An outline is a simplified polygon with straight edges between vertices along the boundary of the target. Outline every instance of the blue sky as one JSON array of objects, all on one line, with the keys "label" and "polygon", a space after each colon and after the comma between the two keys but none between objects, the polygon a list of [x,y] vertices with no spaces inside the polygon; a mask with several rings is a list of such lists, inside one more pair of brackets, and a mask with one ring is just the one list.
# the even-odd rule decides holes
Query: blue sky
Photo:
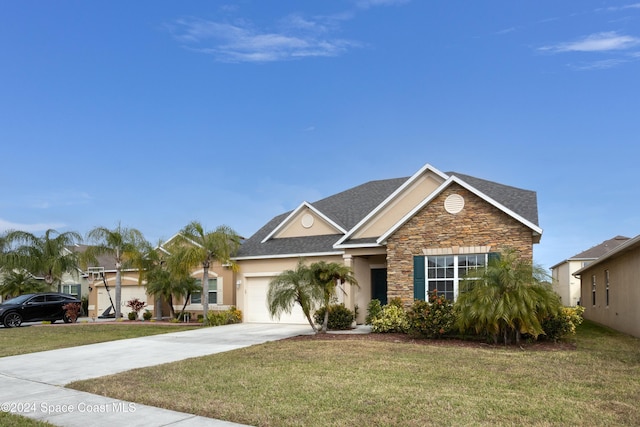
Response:
[{"label": "blue sky", "polygon": [[640,190],[637,184],[640,125],[640,4],[632,1],[420,1],[416,0],[236,1],[69,1],[0,0],[0,140],[1,146],[0,231],[13,227],[39,234],[48,228],[85,233],[95,226],[139,228],[151,242],[168,238],[192,220],[200,220],[208,230],[225,223],[247,237],[277,214],[371,180],[410,176],[427,162],[443,172],[455,171],[538,192],[542,242],[534,248],[534,260],[546,268],[618,234],[634,237],[640,233]]}]

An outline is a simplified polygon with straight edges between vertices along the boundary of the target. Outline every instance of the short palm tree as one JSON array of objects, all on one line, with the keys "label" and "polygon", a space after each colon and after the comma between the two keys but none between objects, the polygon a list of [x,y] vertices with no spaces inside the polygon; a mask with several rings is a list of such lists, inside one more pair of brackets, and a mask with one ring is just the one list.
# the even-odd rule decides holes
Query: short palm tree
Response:
[{"label": "short palm tree", "polygon": [[282,313],[291,313],[296,304],[300,306],[307,320],[315,332],[319,332],[312,318],[312,312],[315,308],[316,302],[322,299],[323,293],[319,287],[313,286],[311,272],[310,268],[305,265],[303,260],[299,260],[296,268],[292,270],[288,270],[284,271],[270,281],[267,296],[268,307],[271,315],[279,318]]},{"label": "short palm tree", "polygon": [[59,285],[64,273],[73,271],[78,268],[78,254],[71,248],[82,240],[78,233],[71,231],[61,233],[49,228],[41,238],[25,231],[11,231],[5,236],[6,242],[12,249],[6,254],[7,265],[11,268],[22,268],[34,275],[43,274],[45,283],[51,287]]},{"label": "short palm tree", "polygon": [[202,292],[203,320],[204,324],[208,325],[209,285],[209,269],[213,262],[217,261],[223,265],[229,265],[233,270],[237,270],[237,264],[230,259],[236,253],[240,246],[241,238],[233,229],[227,226],[220,226],[212,231],[206,231],[200,222],[192,221],[180,231],[176,238],[168,248],[173,261],[184,268],[190,269],[194,267],[201,266],[203,270],[202,283]]},{"label": "short palm tree", "polygon": [[349,283],[358,287],[357,281],[354,276],[351,268],[339,263],[334,262],[328,263],[321,261],[312,264],[310,267],[312,280],[312,285],[321,291],[322,299],[322,304],[325,308],[325,314],[320,333],[326,333],[328,325],[329,309],[331,301],[336,295],[336,287],[338,283]]},{"label": "short palm tree", "polygon": [[115,229],[110,229],[103,227],[97,227],[91,230],[87,234],[87,241],[92,243],[82,255],[84,264],[97,263],[97,257],[101,255],[107,255],[113,258],[116,273],[115,296],[115,312],[116,318],[121,318],[122,292],[122,269],[130,266],[139,268],[139,283],[142,283],[143,275],[141,272],[145,266],[143,253],[149,248],[149,244],[144,238],[143,234],[138,229],[122,227],[120,222]]},{"label": "short palm tree", "polygon": [[35,279],[31,274],[23,270],[21,271],[12,271],[6,274],[3,278],[2,283],[0,286],[0,294],[3,298],[14,297],[19,295],[40,292],[47,290],[47,285],[44,283]]},{"label": "short palm tree", "polygon": [[501,334],[506,345],[514,338],[518,344],[523,333],[536,337],[544,332],[541,325],[544,318],[558,313],[561,308],[561,303],[559,297],[546,282],[547,274],[541,267],[533,266],[531,262],[521,259],[514,250],[506,250],[497,259],[492,259],[484,272],[471,290],[460,295],[455,303],[458,314],[458,325],[461,330],[473,329],[477,333],[485,333],[493,337],[494,342],[498,343],[498,338]]}]

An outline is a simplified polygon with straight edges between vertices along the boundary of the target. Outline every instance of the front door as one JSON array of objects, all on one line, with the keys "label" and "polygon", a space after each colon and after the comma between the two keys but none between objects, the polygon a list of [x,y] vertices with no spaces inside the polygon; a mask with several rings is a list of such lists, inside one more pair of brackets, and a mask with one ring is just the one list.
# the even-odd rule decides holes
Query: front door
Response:
[{"label": "front door", "polygon": [[387,268],[376,268],[371,270],[372,299],[378,299],[383,306],[387,304]]}]

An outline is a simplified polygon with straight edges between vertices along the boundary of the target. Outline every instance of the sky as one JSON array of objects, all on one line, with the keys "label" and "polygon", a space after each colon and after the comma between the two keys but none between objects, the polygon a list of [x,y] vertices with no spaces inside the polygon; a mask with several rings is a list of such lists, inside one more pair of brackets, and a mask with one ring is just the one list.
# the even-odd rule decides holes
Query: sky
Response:
[{"label": "sky", "polygon": [[444,172],[453,171],[537,192],[542,242],[534,247],[534,261],[547,268],[616,235],[640,235],[640,188],[637,175],[640,150],[640,3],[629,1],[505,1],[339,0],[137,1],[0,0],[0,230],[19,229],[41,235],[47,230],[87,232],[96,226],[114,228],[119,224],[142,231],[151,243],[168,239],[191,221],[198,220],[209,230],[226,224],[247,238],[276,215],[372,180],[410,176],[427,163]]}]

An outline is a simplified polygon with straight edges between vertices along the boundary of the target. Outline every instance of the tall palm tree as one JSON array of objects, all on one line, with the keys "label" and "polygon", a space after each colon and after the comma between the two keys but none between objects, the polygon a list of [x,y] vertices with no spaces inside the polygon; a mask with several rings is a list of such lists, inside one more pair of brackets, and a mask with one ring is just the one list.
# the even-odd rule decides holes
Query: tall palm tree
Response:
[{"label": "tall palm tree", "polygon": [[141,256],[150,246],[140,231],[134,228],[130,228],[122,227],[119,222],[115,229],[110,229],[103,227],[97,227],[91,230],[87,234],[87,240],[92,243],[82,255],[84,263],[96,263],[99,255],[107,255],[113,258],[116,271],[115,298],[115,312],[116,318],[121,317],[122,269],[130,266],[139,268],[139,283],[142,283],[143,276],[142,272],[145,265],[143,256]]},{"label": "tall palm tree", "polygon": [[312,280],[313,285],[321,290],[322,298],[322,303],[325,308],[325,313],[322,327],[320,333],[327,333],[329,310],[329,306],[332,300],[336,295],[336,286],[338,282],[345,283],[349,283],[358,287],[357,281],[354,276],[351,268],[339,263],[334,262],[328,263],[321,261],[312,264],[310,267]]},{"label": "tall palm tree", "polygon": [[71,231],[60,233],[52,229],[48,229],[43,236],[39,237],[27,232],[16,230],[6,233],[6,243],[12,247],[8,254],[8,265],[12,268],[22,268],[34,275],[43,274],[46,285],[55,286],[60,284],[64,273],[74,271],[78,266],[78,254],[70,248],[80,242],[82,238],[77,232]]},{"label": "tall palm tree", "polygon": [[201,266],[203,270],[202,283],[202,291],[203,319],[204,325],[208,324],[209,284],[209,269],[212,263],[217,261],[221,264],[228,264],[233,270],[237,270],[237,264],[230,259],[236,253],[240,246],[241,238],[233,229],[227,226],[220,226],[212,231],[206,231],[200,222],[193,221],[183,228],[169,247],[173,259],[177,264],[190,269],[197,266]]},{"label": "tall palm tree", "polygon": [[268,289],[267,298],[270,315],[278,317],[283,313],[291,313],[293,307],[297,304],[301,307],[302,311],[313,330],[317,333],[318,329],[313,321],[311,312],[315,309],[316,302],[322,300],[323,292],[319,287],[312,285],[311,269],[304,264],[303,260],[299,260],[297,267],[293,270],[288,270],[284,271],[270,281]]},{"label": "tall palm tree", "polygon": [[493,337],[494,342],[498,343],[498,338],[501,334],[505,344],[510,343],[514,337],[518,344],[522,333],[526,333],[535,337],[544,333],[541,324],[544,318],[558,313],[561,308],[559,296],[553,291],[547,280],[548,276],[544,270],[528,261],[521,259],[514,250],[506,250],[497,259],[492,259],[484,272],[471,290],[460,295],[455,303],[458,314],[458,325],[461,330],[472,328],[478,333],[485,333]]}]

